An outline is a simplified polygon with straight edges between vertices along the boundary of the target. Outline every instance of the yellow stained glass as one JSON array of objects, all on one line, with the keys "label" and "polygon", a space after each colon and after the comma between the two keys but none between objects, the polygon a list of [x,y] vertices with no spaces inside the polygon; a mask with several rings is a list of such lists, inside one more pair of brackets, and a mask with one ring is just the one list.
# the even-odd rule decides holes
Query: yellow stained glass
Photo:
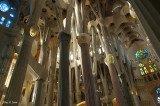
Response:
[{"label": "yellow stained glass", "polygon": [[149,64],[150,71],[153,72],[154,72],[154,70],[152,66],[150,65]]},{"label": "yellow stained glass", "polygon": [[140,68],[141,75],[145,75],[145,74],[142,68]]},{"label": "yellow stained glass", "polygon": [[144,70],[147,75],[149,72],[145,66],[144,69]]},{"label": "yellow stained glass", "polygon": [[139,63],[139,67],[144,67],[144,63]]}]

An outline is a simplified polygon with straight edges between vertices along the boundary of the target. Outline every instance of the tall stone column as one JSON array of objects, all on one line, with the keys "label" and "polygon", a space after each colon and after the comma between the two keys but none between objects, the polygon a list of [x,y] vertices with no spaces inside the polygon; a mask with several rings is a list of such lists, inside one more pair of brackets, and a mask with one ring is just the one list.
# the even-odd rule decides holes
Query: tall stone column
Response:
[{"label": "tall stone column", "polygon": [[80,78],[79,75],[80,77],[79,72],[77,65],[76,52],[76,45],[75,40],[77,39],[74,39],[73,42],[73,50],[74,48],[73,53],[74,51],[73,55],[74,53],[74,58],[75,70],[75,74],[76,88],[76,100],[78,104],[81,100],[80,93],[80,91],[79,86],[80,88],[79,83]]},{"label": "tall stone column", "polygon": [[[12,106],[18,106],[19,101],[21,94],[21,92],[27,69],[29,59],[31,55],[31,51],[32,45],[34,39],[35,38],[30,35],[30,32],[32,32],[32,34],[37,34],[37,29],[34,28],[37,28],[36,25],[40,16],[41,10],[45,1],[46,0],[39,0],[39,1],[36,5],[36,6],[33,11],[29,19],[29,24],[25,27],[24,32],[23,42],[21,47],[17,61],[13,72],[11,80],[9,86],[7,90],[6,96],[4,101],[7,102],[3,104],[3,106],[7,106],[12,104]],[[32,30],[29,29],[33,28],[32,29]],[[12,103],[13,101],[14,103],[14,104]],[[10,102],[11,100],[11,104]]]},{"label": "tall stone column", "polygon": [[94,70],[93,72],[96,76],[97,74],[97,61],[96,57],[97,53],[96,46],[96,36],[94,31],[94,27],[92,25],[91,29],[92,35],[92,44],[93,52],[93,56],[94,60],[93,58]]},{"label": "tall stone column", "polygon": [[79,37],[78,35],[78,42],[81,48],[82,58],[82,63],[83,71],[84,79],[85,95],[86,105],[89,106],[98,106],[96,95],[95,88],[93,80],[92,71],[90,58],[89,51],[89,47],[90,37],[89,35],[85,33],[81,33]]},{"label": "tall stone column", "polygon": [[[96,35],[94,29],[94,28],[95,27],[91,26],[92,37],[92,41],[93,55],[93,72],[92,70],[93,74],[92,72],[93,75],[95,87],[96,90],[98,90],[97,79],[97,59],[96,55],[97,57],[97,52],[96,47],[97,49],[96,44]],[[100,97],[99,98],[98,93],[96,93],[97,95],[98,105],[101,106]]]},{"label": "tall stone column", "polygon": [[7,90],[6,96],[4,101],[7,103],[2,104],[4,105],[2,106],[7,106],[12,104],[6,104],[8,103],[6,102],[12,101],[16,103],[11,105],[15,106],[18,106],[19,101],[21,94],[21,92],[25,76],[27,69],[29,58],[30,58],[32,45],[34,38],[30,36],[29,31],[29,29],[30,28],[26,29],[24,33],[24,37],[23,41],[19,54],[14,70],[12,76],[9,86]]},{"label": "tall stone column", "polygon": [[70,42],[71,36],[69,34],[62,32],[60,32],[58,39],[59,39],[60,45],[60,57],[59,70],[59,74],[58,89],[58,106],[69,106],[69,63],[70,65],[69,60],[69,54]]},{"label": "tall stone column", "polygon": [[121,74],[120,77],[122,85],[123,91],[126,101],[129,106],[133,106],[133,104],[131,99],[131,95],[128,88],[126,79],[124,74]]},{"label": "tall stone column", "polygon": [[136,106],[141,106],[138,96],[135,94],[135,91],[133,95],[134,102]]},{"label": "tall stone column", "polygon": [[[36,100],[36,102],[40,102],[41,106],[44,106],[45,104],[45,100],[47,96],[47,92],[48,80],[48,76],[46,79],[39,79],[40,82],[42,80],[42,84],[39,86],[37,87],[40,87],[41,85],[42,88],[40,92],[37,93],[40,93],[41,96],[39,97],[38,95],[37,98],[40,98],[40,101],[38,101],[39,99]],[[50,58],[51,54],[50,50],[47,51],[50,51],[46,53],[47,57],[46,55],[47,58],[43,61],[45,61],[44,64],[45,62],[44,66],[46,70],[47,73],[49,74],[50,65],[51,61],[51,56]]]},{"label": "tall stone column", "polygon": [[70,66],[69,69],[69,106],[70,106],[74,105],[72,103],[73,96],[72,98],[72,71]]},{"label": "tall stone column", "polygon": [[[121,81],[121,82],[123,93],[125,97],[125,99],[128,105],[133,106],[132,100],[131,99],[131,95],[129,89],[129,87],[127,85],[127,79],[129,75],[126,75],[129,73],[126,73],[130,71],[128,69],[127,71],[123,63],[121,50],[120,47],[120,43],[118,39],[118,36],[115,36],[115,41],[114,40],[112,37],[114,36],[110,36],[110,38],[113,45],[113,41],[114,42],[116,42],[117,50],[119,58],[117,60],[115,57],[115,61],[117,61],[117,65],[120,67],[121,73],[119,73]],[[129,86],[131,86],[131,84],[132,83],[128,82]],[[117,51],[114,51],[114,48],[113,51],[115,52]]]},{"label": "tall stone column", "polygon": [[75,71],[75,80],[76,94],[76,103],[80,103],[81,99],[80,94],[80,90],[79,87],[80,89],[80,85],[79,82],[80,78],[79,75],[80,77],[79,72],[77,65],[77,48],[78,50],[77,46],[76,37],[76,32],[74,20],[72,18],[72,31],[73,35],[72,33],[73,47],[73,51],[74,63],[75,67],[74,65]]},{"label": "tall stone column", "polygon": [[[38,91],[40,92],[37,92],[35,102],[35,104],[38,104],[40,102],[41,105],[43,105],[45,101],[46,93],[47,86],[48,82],[48,78],[46,79],[41,79],[41,78],[36,81],[37,84],[40,80],[40,85],[39,83],[37,89],[42,88]],[[41,45],[41,49],[42,49],[40,54],[44,54],[39,57],[39,62],[44,68],[45,69],[48,71],[48,66],[47,68],[46,63],[48,63],[48,61],[49,57],[47,53],[48,51],[48,44],[50,39],[50,35],[48,35],[49,29],[49,27],[46,34],[47,37],[46,42],[43,38],[42,41],[43,39],[43,44]],[[41,71],[43,70],[38,70]],[[44,34],[43,36],[45,36]]]},{"label": "tall stone column", "polygon": [[51,52],[52,57],[51,55],[52,59],[51,60],[51,65],[50,69],[49,73],[50,72],[49,76],[48,91],[47,102],[47,106],[53,106],[54,94],[54,87],[56,75],[56,65],[57,55],[58,45],[57,44],[53,44],[55,45],[50,49],[52,49]]},{"label": "tall stone column", "polygon": [[[122,40],[122,48],[124,49],[122,49],[124,53],[125,63],[127,64],[127,68],[129,72],[129,75],[128,75],[131,80],[130,81],[132,88],[131,86],[131,90],[134,92],[133,96],[134,102],[136,105],[137,106],[141,106],[140,102],[138,98],[135,94],[135,92],[137,92],[135,87],[133,79],[134,79],[131,73],[132,70],[130,69],[132,68],[131,63],[127,58],[127,53],[126,55],[127,51],[125,45],[125,43],[123,39]],[[119,42],[118,40],[117,45],[120,45],[120,41]]]},{"label": "tall stone column", "polygon": [[41,105],[40,102],[41,93],[43,80],[41,79],[39,79],[35,82],[38,83],[37,85],[36,94],[35,98],[36,96],[35,100],[36,98],[35,102],[35,106],[40,106]]},{"label": "tall stone column", "polygon": [[101,29],[102,34],[104,38],[105,49],[106,57],[105,62],[107,65],[109,69],[109,74],[110,72],[111,79],[113,86],[114,92],[119,106],[125,106],[125,100],[123,96],[122,90],[120,86],[119,80],[116,70],[114,62],[114,57],[111,51],[111,48],[109,43],[107,33],[109,33],[105,31],[108,29],[105,29],[104,22],[103,18],[102,20],[101,18],[99,21]]}]

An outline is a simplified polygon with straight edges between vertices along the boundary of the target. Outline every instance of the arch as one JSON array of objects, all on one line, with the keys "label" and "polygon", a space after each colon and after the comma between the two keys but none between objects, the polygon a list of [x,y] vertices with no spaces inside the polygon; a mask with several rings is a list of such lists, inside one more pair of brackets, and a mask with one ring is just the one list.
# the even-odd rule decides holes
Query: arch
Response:
[{"label": "arch", "polygon": [[152,81],[152,79],[149,75],[148,77],[147,75],[148,81]]},{"label": "arch", "polygon": [[158,79],[156,75],[157,74],[153,74],[153,77],[156,81]]}]

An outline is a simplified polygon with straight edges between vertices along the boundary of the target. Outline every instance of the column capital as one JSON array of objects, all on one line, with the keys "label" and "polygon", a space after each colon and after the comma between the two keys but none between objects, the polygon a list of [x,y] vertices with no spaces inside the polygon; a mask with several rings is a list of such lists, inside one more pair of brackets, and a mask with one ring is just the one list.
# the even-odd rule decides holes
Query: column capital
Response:
[{"label": "column capital", "polygon": [[34,25],[29,26],[29,30],[30,36],[34,37],[35,36],[38,34],[39,30],[38,26],[36,24],[32,24]]},{"label": "column capital", "polygon": [[89,21],[88,24],[88,30],[90,34],[91,32],[91,28],[93,27],[97,27],[98,23],[97,19],[96,21]]},{"label": "column capital", "polygon": [[108,64],[114,64],[114,56],[111,54],[106,54],[106,58],[104,60],[105,63]]},{"label": "column capital", "polygon": [[91,39],[92,38],[88,35],[90,34],[84,33],[82,33],[78,36],[77,37],[78,43],[80,46],[85,43],[87,43],[89,46],[89,43]]},{"label": "column capital", "polygon": [[69,44],[71,37],[71,35],[64,32],[60,32],[58,38],[59,42],[68,41]]}]

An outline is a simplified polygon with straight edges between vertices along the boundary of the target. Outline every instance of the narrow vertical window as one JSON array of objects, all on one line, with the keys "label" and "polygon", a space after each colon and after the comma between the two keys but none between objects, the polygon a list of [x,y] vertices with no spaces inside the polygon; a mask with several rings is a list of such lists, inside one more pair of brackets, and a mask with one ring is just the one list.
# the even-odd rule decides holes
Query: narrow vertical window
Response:
[{"label": "narrow vertical window", "polygon": [[11,22],[12,21],[8,20],[6,26],[6,27],[10,27]]},{"label": "narrow vertical window", "polygon": [[154,72],[154,70],[152,66],[150,65],[149,64],[150,71],[153,72]]},{"label": "narrow vertical window", "polygon": [[2,17],[0,21],[1,26],[2,25],[5,19],[5,17]]},{"label": "narrow vertical window", "polygon": [[142,68],[140,68],[141,75],[145,75],[145,74]]},{"label": "narrow vertical window", "polygon": [[144,70],[147,75],[149,72],[145,66],[144,69]]},{"label": "narrow vertical window", "polygon": [[160,104],[160,97],[158,97],[157,100],[158,104]]},{"label": "narrow vertical window", "polygon": [[10,13],[10,17],[14,17],[14,14]]}]

